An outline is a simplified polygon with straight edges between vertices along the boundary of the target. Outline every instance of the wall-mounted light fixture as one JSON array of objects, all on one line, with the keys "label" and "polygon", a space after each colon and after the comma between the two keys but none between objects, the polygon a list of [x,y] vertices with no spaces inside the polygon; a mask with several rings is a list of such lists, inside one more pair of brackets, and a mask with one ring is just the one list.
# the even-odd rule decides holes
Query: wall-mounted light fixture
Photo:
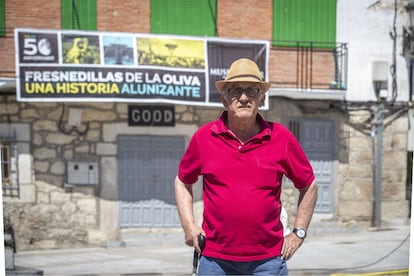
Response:
[{"label": "wall-mounted light fixture", "polygon": [[377,100],[383,101],[387,99],[388,97],[388,84],[389,66],[387,61],[374,61],[372,64],[372,78],[374,89],[375,94],[377,98]]}]

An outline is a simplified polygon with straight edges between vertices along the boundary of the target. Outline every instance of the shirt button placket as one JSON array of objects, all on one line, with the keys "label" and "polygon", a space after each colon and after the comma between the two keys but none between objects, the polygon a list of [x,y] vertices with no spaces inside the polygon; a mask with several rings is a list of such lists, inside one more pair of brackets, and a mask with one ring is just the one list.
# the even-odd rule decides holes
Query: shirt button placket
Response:
[{"label": "shirt button placket", "polygon": [[240,160],[241,160],[243,153],[243,145],[238,145],[237,150],[238,148],[237,155],[237,159]]}]

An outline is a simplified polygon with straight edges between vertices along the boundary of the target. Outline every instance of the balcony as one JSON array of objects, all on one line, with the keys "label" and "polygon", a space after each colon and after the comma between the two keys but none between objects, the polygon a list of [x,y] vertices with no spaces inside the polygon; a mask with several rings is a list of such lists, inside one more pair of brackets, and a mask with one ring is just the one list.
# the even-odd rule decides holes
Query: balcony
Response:
[{"label": "balcony", "polygon": [[269,60],[269,80],[272,85],[269,96],[283,96],[292,98],[313,99],[343,99],[347,88],[347,67],[348,53],[347,44],[343,43],[298,42],[284,41],[272,41],[273,45],[270,49]]}]

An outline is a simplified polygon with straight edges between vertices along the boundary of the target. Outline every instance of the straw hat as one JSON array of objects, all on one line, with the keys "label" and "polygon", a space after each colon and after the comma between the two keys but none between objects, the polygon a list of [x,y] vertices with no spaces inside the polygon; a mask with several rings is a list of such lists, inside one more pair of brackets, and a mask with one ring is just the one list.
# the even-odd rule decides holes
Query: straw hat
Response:
[{"label": "straw hat", "polygon": [[216,82],[215,85],[219,92],[223,92],[223,89],[227,83],[238,82],[246,82],[261,83],[264,92],[268,91],[271,85],[269,82],[266,82],[262,79],[259,68],[255,62],[249,59],[245,58],[240,58],[232,63],[225,79]]}]

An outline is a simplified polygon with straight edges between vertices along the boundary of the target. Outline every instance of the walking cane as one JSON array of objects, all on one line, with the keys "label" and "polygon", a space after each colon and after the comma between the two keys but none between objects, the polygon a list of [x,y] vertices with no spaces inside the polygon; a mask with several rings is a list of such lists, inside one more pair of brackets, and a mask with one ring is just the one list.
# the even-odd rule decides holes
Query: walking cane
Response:
[{"label": "walking cane", "polygon": [[205,246],[205,236],[201,234],[198,237],[198,241],[200,249],[201,249],[201,253],[200,254],[195,250],[194,249],[193,264],[193,271],[192,276],[196,276],[197,274],[198,265],[201,254]]}]

